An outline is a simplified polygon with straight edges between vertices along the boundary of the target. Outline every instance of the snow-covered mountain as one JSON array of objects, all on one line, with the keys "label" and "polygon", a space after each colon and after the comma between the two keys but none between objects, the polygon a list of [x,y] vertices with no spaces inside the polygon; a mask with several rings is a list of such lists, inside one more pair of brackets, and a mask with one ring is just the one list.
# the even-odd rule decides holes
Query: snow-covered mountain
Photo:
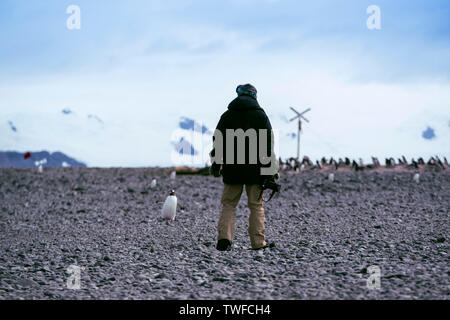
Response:
[{"label": "snow-covered mountain", "polygon": [[60,151],[70,155],[82,162],[79,163],[89,162],[89,156],[80,146],[99,135],[102,131],[104,126],[97,119],[88,117],[88,115],[78,114],[69,108],[65,108],[54,113],[42,112],[32,112],[28,113],[20,112],[0,112],[0,119],[5,120],[0,123],[0,150],[7,151],[13,150],[22,154],[28,151],[39,150],[47,150],[51,153]]},{"label": "snow-covered mountain", "polygon": [[212,143],[212,133],[207,126],[187,117],[180,117],[167,123],[158,119],[125,113],[123,118],[110,117],[106,114],[107,121],[103,116],[88,112],[82,112],[69,108],[62,108],[53,112],[8,112],[0,109],[0,137],[0,150],[13,150],[22,154],[30,150],[47,150],[51,152],[60,151],[70,155],[91,167],[128,166],[134,167],[145,166],[168,166],[180,164],[187,164],[195,166],[202,166],[207,162]]},{"label": "snow-covered mountain", "polygon": [[[187,114],[176,117],[170,116],[163,113],[151,116],[126,113],[121,116],[107,114],[98,114],[65,107],[49,111],[16,112],[0,109],[0,150],[12,150],[22,153],[34,150],[60,151],[92,167],[119,167],[164,166],[181,165],[202,166],[209,162],[209,153],[212,148],[212,134],[220,115],[213,119],[203,119]],[[323,114],[316,115],[314,109],[307,115],[311,123],[304,123],[301,135],[301,156],[307,155],[313,159],[319,159],[324,156],[337,158],[342,157],[362,158],[368,162],[371,156],[383,157],[428,157],[436,155],[449,157],[450,125],[444,114],[416,114],[393,126],[389,126],[382,123],[372,123],[369,118],[364,125],[354,121],[352,126],[344,126],[329,125],[329,121],[338,121]],[[283,158],[295,156],[297,149],[297,121],[289,122],[288,118],[294,114],[271,113],[266,109],[276,134],[275,153]]]},{"label": "snow-covered mountain", "polygon": [[24,153],[11,151],[0,151],[0,167],[4,168],[13,167],[35,167],[41,164],[44,167],[86,167],[86,165],[60,152],[50,153],[46,151],[32,152],[29,153],[29,157],[24,158]]}]

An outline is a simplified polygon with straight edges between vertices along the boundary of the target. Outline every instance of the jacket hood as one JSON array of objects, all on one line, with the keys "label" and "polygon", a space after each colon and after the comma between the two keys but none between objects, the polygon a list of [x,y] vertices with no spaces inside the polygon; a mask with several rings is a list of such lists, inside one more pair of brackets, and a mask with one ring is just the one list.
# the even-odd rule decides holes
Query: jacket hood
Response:
[{"label": "jacket hood", "polygon": [[249,96],[241,95],[243,96],[239,96],[236,98],[229,104],[228,109],[231,110],[241,111],[240,110],[260,109],[262,110],[257,100]]}]

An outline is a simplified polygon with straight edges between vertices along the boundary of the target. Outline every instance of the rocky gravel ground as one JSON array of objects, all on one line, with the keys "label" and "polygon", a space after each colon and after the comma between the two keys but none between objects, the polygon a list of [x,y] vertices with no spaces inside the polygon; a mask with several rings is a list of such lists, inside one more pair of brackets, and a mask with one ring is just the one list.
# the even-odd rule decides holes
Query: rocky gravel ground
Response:
[{"label": "rocky gravel ground", "polygon": [[[277,244],[274,248],[257,251],[251,251],[247,231],[249,211],[246,207],[245,191],[238,207],[236,233],[232,250],[228,252],[216,252],[216,226],[220,210],[221,179],[201,176],[179,176],[172,182],[167,170],[154,168],[130,169],[46,168],[42,174],[33,169],[0,169],[0,299],[449,299],[450,293],[449,234],[450,172],[422,172],[419,185],[412,182],[413,171],[390,171],[336,172],[334,183],[327,180],[327,173],[317,172],[282,175],[283,192],[266,205],[266,235]],[[170,188],[175,188],[181,206],[175,222],[171,224],[159,219],[162,204]],[[380,289],[367,288],[369,266],[378,266],[381,272]],[[80,289],[68,289],[67,283],[71,276],[67,270],[70,265],[80,266]],[[152,178],[159,180],[156,189],[149,188]]]}]

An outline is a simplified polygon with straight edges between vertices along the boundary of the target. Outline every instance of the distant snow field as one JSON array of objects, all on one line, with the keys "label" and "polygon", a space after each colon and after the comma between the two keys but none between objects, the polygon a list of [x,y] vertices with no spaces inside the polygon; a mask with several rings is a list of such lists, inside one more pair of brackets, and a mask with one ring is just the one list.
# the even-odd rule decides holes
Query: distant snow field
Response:
[{"label": "distant snow field", "polygon": [[[182,115],[176,118],[160,115],[156,118],[139,117],[139,114],[122,118],[93,114],[66,107],[44,112],[28,112],[24,109],[14,111],[0,110],[0,116],[4,121],[0,123],[0,150],[10,150],[24,152],[32,150],[60,151],[92,167],[131,167],[183,165],[202,166],[209,162],[209,153],[212,147],[212,135],[221,114],[217,114],[217,119],[195,119]],[[311,159],[318,159],[324,156],[337,158],[344,157],[362,158],[366,162],[370,162],[371,156],[384,157],[399,157],[404,154],[407,158],[418,157],[449,156],[448,141],[450,141],[450,128],[446,120],[432,116],[428,119],[418,117],[405,123],[405,127],[382,128],[374,130],[332,125],[328,128],[316,118],[302,126],[300,156],[308,155]],[[283,158],[295,156],[297,148],[297,123],[288,121],[289,114],[287,109],[285,113],[268,114],[276,134],[276,153]]]}]

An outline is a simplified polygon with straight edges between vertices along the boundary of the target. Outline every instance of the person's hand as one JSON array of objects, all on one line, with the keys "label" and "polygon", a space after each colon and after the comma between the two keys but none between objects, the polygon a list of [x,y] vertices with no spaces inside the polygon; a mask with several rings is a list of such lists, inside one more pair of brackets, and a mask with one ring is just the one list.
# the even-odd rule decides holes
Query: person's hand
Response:
[{"label": "person's hand", "polygon": [[215,177],[220,177],[222,172],[221,171],[221,165],[215,164],[213,164],[210,169],[210,173]]}]

